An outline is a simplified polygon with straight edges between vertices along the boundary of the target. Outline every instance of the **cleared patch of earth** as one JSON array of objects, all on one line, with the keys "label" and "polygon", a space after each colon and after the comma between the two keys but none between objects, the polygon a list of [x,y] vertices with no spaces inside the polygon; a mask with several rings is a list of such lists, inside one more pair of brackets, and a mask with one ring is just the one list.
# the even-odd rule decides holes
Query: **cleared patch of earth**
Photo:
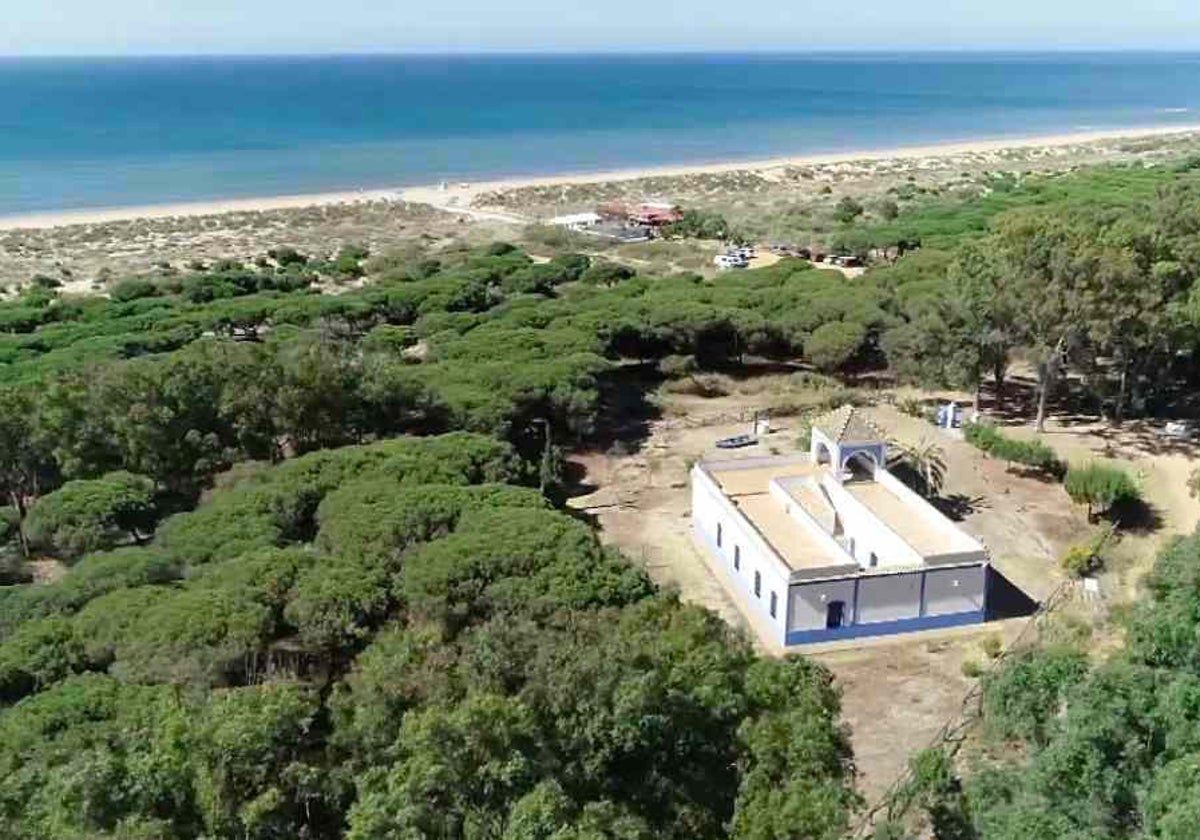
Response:
[{"label": "cleared patch of earth", "polygon": [[[571,458],[584,474],[582,492],[569,503],[596,518],[603,540],[644,565],[658,584],[677,588],[683,599],[712,609],[732,625],[750,630],[747,620],[712,572],[691,537],[689,471],[694,461],[713,453],[716,439],[749,431],[755,410],[768,407],[776,396],[769,386],[711,399],[676,394],[665,397],[664,418],[653,422],[640,450],[579,453]],[[974,681],[963,674],[964,661],[986,664],[981,640],[998,635],[1006,645],[1020,633],[1026,621],[1014,619],[961,630],[831,646],[808,652],[831,668],[843,693],[843,717],[850,727],[864,795],[872,801],[900,775],[912,753],[927,746],[944,724],[957,714]],[[1095,529],[1071,503],[1060,484],[1012,472],[959,439],[885,404],[866,410],[895,440],[913,443],[923,439],[936,441],[946,455],[945,496],[951,498],[961,516],[960,526],[988,546],[996,568],[1029,597],[1041,601],[1065,580],[1056,558]],[[1161,531],[1128,539],[1144,542],[1148,551],[1168,532],[1194,527],[1198,505],[1188,497],[1184,482],[1192,466],[1188,453],[1138,452],[1133,462],[1164,524]],[[1085,458],[1109,444],[1094,430],[1072,427],[1069,432],[1056,429],[1046,439],[1068,458]],[[798,452],[799,421],[778,417],[772,433],[758,444],[756,455]],[[1124,599],[1133,589],[1130,568],[1101,580],[1106,599]]]}]

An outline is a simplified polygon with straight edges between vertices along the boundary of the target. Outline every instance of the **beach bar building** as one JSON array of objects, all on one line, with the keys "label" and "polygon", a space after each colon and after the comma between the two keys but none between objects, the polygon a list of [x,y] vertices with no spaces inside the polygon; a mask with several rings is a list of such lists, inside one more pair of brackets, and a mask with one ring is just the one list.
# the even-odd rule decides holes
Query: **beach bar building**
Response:
[{"label": "beach bar building", "polygon": [[718,576],[764,639],[775,648],[956,626],[986,621],[989,565],[985,548],[887,470],[885,436],[862,412],[847,405],[814,421],[809,454],[699,461],[692,469],[692,521],[695,538],[709,554]]},{"label": "beach bar building", "polygon": [[566,228],[573,231],[581,232],[594,228],[603,221],[603,217],[593,212],[582,212],[549,218],[547,224]]}]

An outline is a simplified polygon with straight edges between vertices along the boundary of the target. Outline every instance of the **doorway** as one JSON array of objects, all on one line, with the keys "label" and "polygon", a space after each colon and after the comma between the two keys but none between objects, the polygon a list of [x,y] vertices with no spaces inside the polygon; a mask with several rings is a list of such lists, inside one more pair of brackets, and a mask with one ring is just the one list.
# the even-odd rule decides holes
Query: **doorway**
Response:
[{"label": "doorway", "polygon": [[845,614],[845,602],[838,600],[830,602],[827,607],[826,629],[837,629],[844,626]]}]

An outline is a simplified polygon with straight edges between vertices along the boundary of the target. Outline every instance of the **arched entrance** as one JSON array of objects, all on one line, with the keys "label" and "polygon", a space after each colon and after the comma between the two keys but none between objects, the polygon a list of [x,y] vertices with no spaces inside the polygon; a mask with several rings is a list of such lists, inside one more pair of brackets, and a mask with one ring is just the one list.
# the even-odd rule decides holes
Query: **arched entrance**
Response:
[{"label": "arched entrance", "polygon": [[873,480],[878,464],[873,454],[868,452],[858,452],[847,458],[844,469],[851,481],[866,481]]}]

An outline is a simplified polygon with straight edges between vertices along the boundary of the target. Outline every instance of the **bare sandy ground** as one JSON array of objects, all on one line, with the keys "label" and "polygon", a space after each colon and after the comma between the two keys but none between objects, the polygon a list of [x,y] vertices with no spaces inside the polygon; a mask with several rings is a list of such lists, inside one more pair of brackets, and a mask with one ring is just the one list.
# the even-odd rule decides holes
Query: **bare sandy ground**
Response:
[{"label": "bare sandy ground", "polygon": [[923,158],[981,154],[992,155],[1012,150],[1027,150],[1093,144],[1106,141],[1188,135],[1200,130],[1199,124],[1184,126],[1157,126],[998,139],[988,139],[882,149],[790,156],[751,161],[735,161],[534,177],[405,188],[400,193],[408,201],[453,207],[470,207],[489,194],[533,187],[546,187],[629,181],[648,178],[719,174],[746,171],[765,171],[796,167],[885,160],[914,160]]},{"label": "bare sandy ground", "polygon": [[[716,439],[747,430],[753,410],[770,405],[770,387],[756,393],[736,393],[713,399],[676,395],[667,398],[667,415],[653,423],[644,446],[633,454],[617,450],[576,455],[572,459],[586,470],[586,494],[571,500],[571,505],[596,517],[603,539],[643,564],[658,584],[677,588],[684,599],[712,609],[732,625],[751,633],[751,624],[717,578],[691,535],[688,472],[693,461],[711,452]],[[843,718],[851,729],[862,791],[872,801],[902,773],[911,754],[926,747],[947,721],[959,714],[974,680],[963,673],[964,661],[986,666],[983,639],[996,635],[1007,647],[1027,625],[1023,618],[950,631],[825,646],[805,652],[829,666],[843,692]],[[947,468],[945,494],[960,498],[963,511],[962,528],[988,545],[996,568],[1034,600],[1045,600],[1066,578],[1057,560],[1068,547],[1087,538],[1095,529],[1067,497],[1061,485],[1012,472],[959,439],[883,404],[868,411],[893,438],[910,444],[930,439],[943,449]],[[1147,495],[1163,517],[1160,530],[1127,538],[1126,553],[1139,559],[1107,573],[1101,580],[1103,603],[1077,607],[1102,617],[1110,605],[1136,598],[1136,583],[1162,539],[1196,526],[1200,505],[1187,495],[1185,483],[1195,452],[1155,448],[1152,434],[1132,424],[1115,433],[1096,424],[1068,427],[1054,423],[1045,439],[1072,462],[1109,452],[1139,474]],[[759,454],[796,452],[797,427],[782,417],[775,432],[758,446]]]},{"label": "bare sandy ground", "polygon": [[202,216],[244,212],[294,209],[333,205],[352,205],[376,201],[395,201],[401,198],[396,188],[248,198],[136,206],[67,210],[0,216],[0,230],[19,230],[85,224],[97,224],[134,219],[164,219],[177,217]]},{"label": "bare sandy ground", "polygon": [[[442,185],[382,188],[378,189],[125,207],[99,208],[0,216],[0,231],[110,222],[129,219],[149,219],[346,204],[383,200],[400,200],[428,204],[450,212],[474,215],[470,209],[479,197],[489,193],[532,187],[635,180],[652,177],[668,177],[880,160],[898,160],[971,154],[997,154],[1010,150],[1033,150],[1139,138],[1182,136],[1200,131],[1200,124],[1184,126],[1155,126],[1013,138],[974,140],[941,144],[784,157],[754,161],[736,161],[521,178]],[[487,219],[502,220],[495,214],[487,214]]]}]

